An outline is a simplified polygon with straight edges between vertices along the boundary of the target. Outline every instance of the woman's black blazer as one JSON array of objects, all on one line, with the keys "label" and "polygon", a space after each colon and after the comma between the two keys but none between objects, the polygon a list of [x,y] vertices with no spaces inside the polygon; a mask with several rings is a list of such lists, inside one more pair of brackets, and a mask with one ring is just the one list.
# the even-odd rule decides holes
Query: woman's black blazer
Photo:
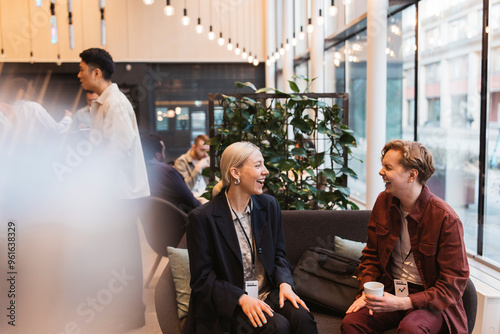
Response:
[{"label": "woman's black blazer", "polygon": [[[187,230],[187,241],[189,254],[192,290],[187,325],[188,333],[229,333],[232,319],[238,309],[238,301],[241,295],[245,293],[242,258],[238,239],[224,190],[211,201],[189,213],[189,224]],[[252,220],[257,255],[261,260],[269,280],[275,289],[283,282],[289,283],[293,288],[293,280],[290,265],[286,255],[281,211],[277,199],[271,196],[263,194],[252,196],[253,205]]]}]

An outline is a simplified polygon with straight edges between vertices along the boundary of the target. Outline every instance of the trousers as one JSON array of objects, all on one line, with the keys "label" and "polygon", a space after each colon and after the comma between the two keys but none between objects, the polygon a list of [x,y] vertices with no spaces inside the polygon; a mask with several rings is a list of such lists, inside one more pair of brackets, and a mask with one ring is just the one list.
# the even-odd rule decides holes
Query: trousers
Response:
[{"label": "trousers", "polygon": [[309,334],[318,334],[316,323],[312,314],[301,306],[297,310],[292,303],[287,300],[284,304],[283,308],[279,308],[279,289],[273,289],[265,301],[274,311],[274,316],[270,317],[265,312],[267,323],[261,327],[254,328],[250,321],[244,312],[240,309],[236,317],[232,322],[231,333],[236,334]]},{"label": "trousers", "polygon": [[397,333],[406,333],[411,334],[426,333],[433,334],[448,333],[447,325],[440,312],[432,312],[426,309],[413,309],[406,311],[400,311],[381,313],[375,313],[370,316],[368,308],[364,307],[357,312],[347,314],[342,321],[341,330],[343,334],[354,333],[371,333],[369,334],[382,333],[387,329],[397,328]]}]

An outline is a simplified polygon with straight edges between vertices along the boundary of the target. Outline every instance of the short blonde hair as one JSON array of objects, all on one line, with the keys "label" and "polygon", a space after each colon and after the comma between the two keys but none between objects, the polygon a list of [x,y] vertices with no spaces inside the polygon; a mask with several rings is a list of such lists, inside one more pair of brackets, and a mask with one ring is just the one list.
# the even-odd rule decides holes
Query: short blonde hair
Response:
[{"label": "short blonde hair", "polygon": [[395,139],[386,143],[381,153],[382,154],[381,161],[389,150],[395,150],[400,152],[402,156],[400,162],[407,170],[416,169],[418,172],[417,180],[423,185],[425,185],[427,181],[435,171],[432,155],[428,149],[418,142]]},{"label": "short blonde hair", "polygon": [[233,167],[240,168],[251,154],[257,150],[261,151],[257,146],[252,143],[248,142],[235,142],[227,147],[222,154],[220,162],[221,178],[222,179],[213,189],[212,194],[214,197],[221,191],[223,187],[231,185],[232,179],[230,169]]}]

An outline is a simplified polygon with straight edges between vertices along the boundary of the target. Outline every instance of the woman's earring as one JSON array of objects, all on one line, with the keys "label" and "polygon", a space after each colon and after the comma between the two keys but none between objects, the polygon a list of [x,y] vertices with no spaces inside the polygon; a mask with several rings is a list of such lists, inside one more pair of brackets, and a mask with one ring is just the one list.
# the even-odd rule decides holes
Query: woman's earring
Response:
[{"label": "woman's earring", "polygon": [[234,183],[237,187],[240,183],[240,179],[235,179]]}]

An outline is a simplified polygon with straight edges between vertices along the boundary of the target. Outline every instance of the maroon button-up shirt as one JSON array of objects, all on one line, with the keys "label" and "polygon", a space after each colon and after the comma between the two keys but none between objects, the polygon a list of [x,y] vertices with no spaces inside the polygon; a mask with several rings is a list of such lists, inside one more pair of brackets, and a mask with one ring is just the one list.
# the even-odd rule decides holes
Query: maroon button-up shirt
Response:
[{"label": "maroon button-up shirt", "polygon": [[[459,217],[450,206],[441,199],[431,193],[427,186],[424,186],[415,206],[407,217],[412,252],[425,290],[419,293],[411,294],[410,298],[415,309],[425,309],[442,312],[449,329],[450,333],[467,333],[467,319],[461,298],[469,278],[469,269],[463,237],[463,227]],[[360,288],[368,281],[379,281],[385,284],[385,290],[390,292],[394,291],[393,280],[389,263],[393,249],[399,237],[401,228],[401,215],[399,199],[383,191],[378,197],[371,214],[368,226],[368,232],[367,245],[363,251],[363,257],[359,268]]]}]

